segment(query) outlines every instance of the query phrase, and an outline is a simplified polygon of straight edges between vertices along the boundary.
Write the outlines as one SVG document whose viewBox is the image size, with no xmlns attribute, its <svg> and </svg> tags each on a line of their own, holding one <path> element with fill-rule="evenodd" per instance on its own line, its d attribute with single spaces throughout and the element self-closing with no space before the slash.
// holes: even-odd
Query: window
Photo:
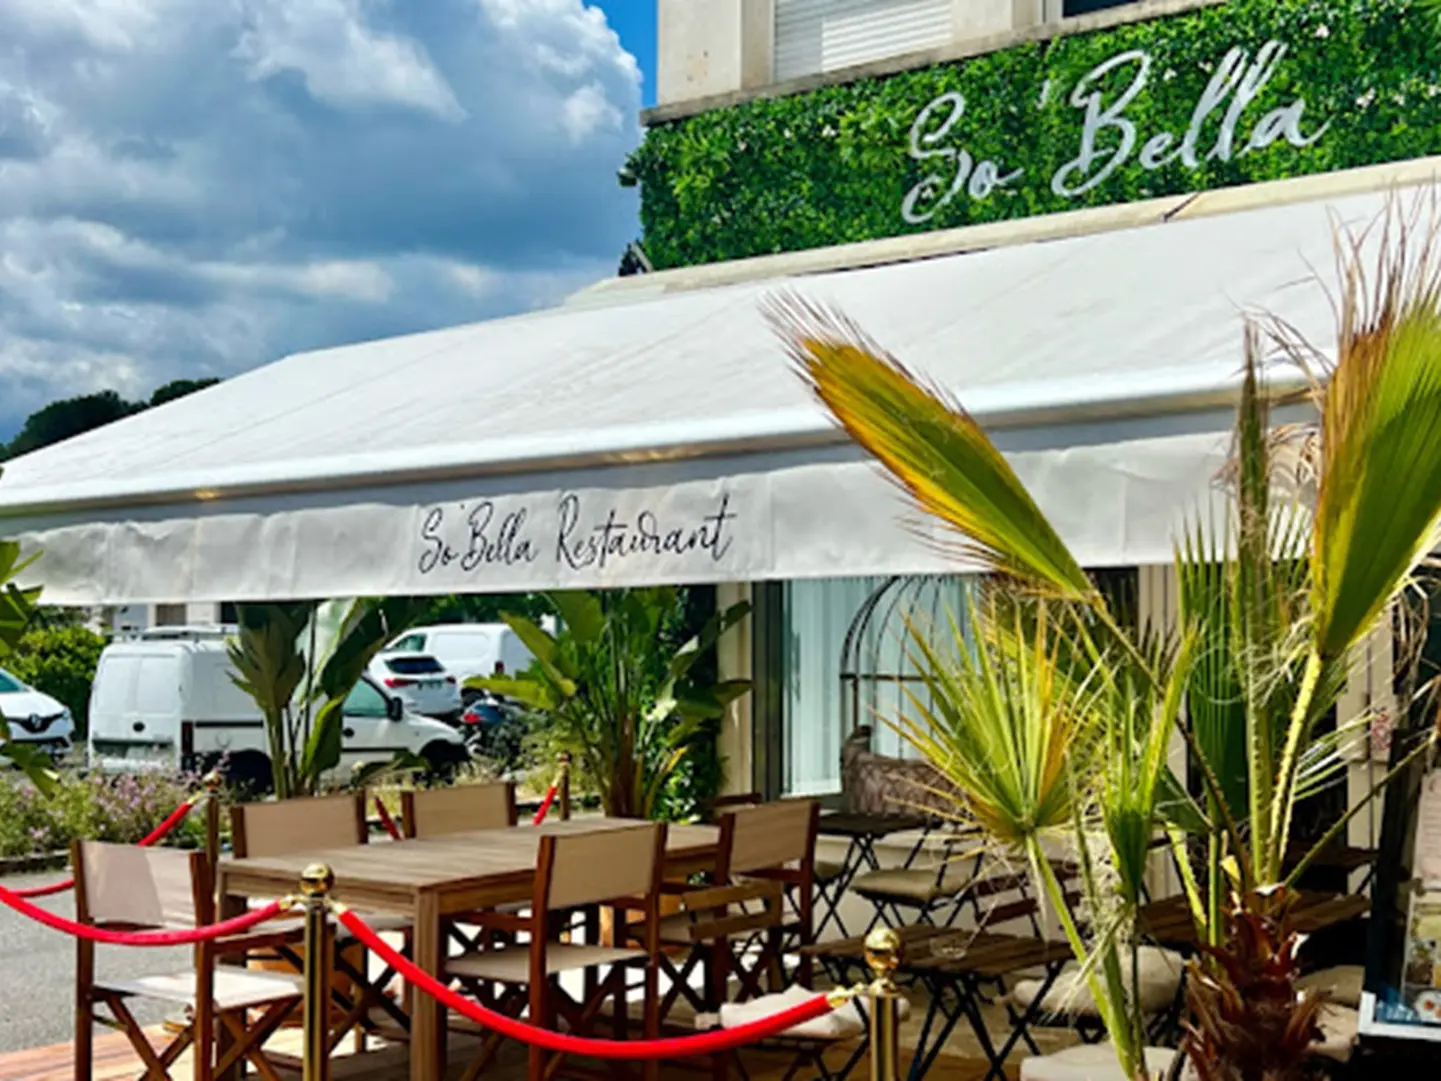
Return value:
<svg viewBox="0 0 1441 1081">
<path fill-rule="evenodd" d="M 383 693 L 368 681 L 360 680 L 347 697 L 343 712 L 347 715 L 361 717 L 388 717 L 388 701 Z"/>
<path fill-rule="evenodd" d="M 425 650 L 425 634 L 409 634 L 392 645 L 390 649 L 397 652 L 419 652 Z"/>
<path fill-rule="evenodd" d="M 435 658 L 427 656 L 417 657 L 391 657 L 386 659 L 385 664 L 390 671 L 402 675 L 443 674 L 444 668 Z"/>
<path fill-rule="evenodd" d="M 187 607 L 183 604 L 158 604 L 155 609 L 155 626 L 181 626 L 187 622 Z"/>
<path fill-rule="evenodd" d="M 8 673 L 0 669 L 0 693 L 17 693 L 23 691 L 24 687 L 21 683 Z"/>
<path fill-rule="evenodd" d="M 219 607 L 219 622 L 222 624 L 236 624 L 239 622 L 238 613 L 238 605 L 234 602 L 222 602 Z"/>
<path fill-rule="evenodd" d="M 947 44 L 952 38 L 952 0 L 775 0 L 774 45 L 774 75 L 777 82 L 839 69 Z"/>
<path fill-rule="evenodd" d="M 933 628 L 932 640 L 943 650 L 952 620 L 964 628 L 966 579 L 951 576 L 895 579 L 865 577 L 786 583 L 784 587 L 782 685 L 784 791 L 798 796 L 839 792 L 841 746 L 854 727 L 868 724 L 872 729 L 871 748 L 879 754 L 915 758 L 915 752 L 887 722 L 903 715 L 909 702 L 908 692 L 916 692 L 915 672 L 905 645 L 908 619 L 918 629 Z"/>
<path fill-rule="evenodd" d="M 1062 14 L 1066 17 L 1076 16 L 1111 8 L 1123 6 L 1127 4 L 1136 2 L 1136 0 L 1063 0 Z"/>
</svg>

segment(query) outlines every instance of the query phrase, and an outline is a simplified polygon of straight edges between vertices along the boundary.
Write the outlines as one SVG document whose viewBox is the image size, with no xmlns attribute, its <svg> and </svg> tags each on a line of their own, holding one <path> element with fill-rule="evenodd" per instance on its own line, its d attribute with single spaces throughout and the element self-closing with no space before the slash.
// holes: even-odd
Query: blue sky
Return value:
<svg viewBox="0 0 1441 1081">
<path fill-rule="evenodd" d="M 637 113 L 653 96 L 655 0 L 395 0 L 0 0 L 0 386 L 0 438 L 9 436 L 28 413 L 55 399 L 106 389 L 140 399 L 171 378 L 230 375 L 300 350 L 468 322 L 555 303 L 571 291 L 614 272 L 625 244 L 637 235 L 637 195 L 618 186 L 615 174 L 641 138 Z"/>
<path fill-rule="evenodd" d="M 643 77 L 642 102 L 647 108 L 655 102 L 656 15 L 657 7 L 655 0 L 603 0 L 599 5 L 605 12 L 608 21 L 618 34 L 622 44 L 638 61 Z"/>
</svg>

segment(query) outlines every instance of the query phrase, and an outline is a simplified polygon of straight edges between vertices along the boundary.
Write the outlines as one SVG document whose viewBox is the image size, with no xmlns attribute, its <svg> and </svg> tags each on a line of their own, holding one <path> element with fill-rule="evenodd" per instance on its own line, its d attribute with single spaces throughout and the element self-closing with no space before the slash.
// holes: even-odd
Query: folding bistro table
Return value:
<svg viewBox="0 0 1441 1081">
<path fill-rule="evenodd" d="M 452 917 L 480 909 L 529 901 L 533 896 L 540 835 L 548 833 L 588 832 L 635 824 L 627 821 L 596 817 L 549 822 L 539 827 L 526 826 L 461 833 L 427 839 L 352 846 L 280 857 L 220 860 L 218 867 L 223 917 L 245 912 L 249 898 L 271 898 L 292 894 L 307 864 L 325 862 L 336 876 L 332 897 L 361 911 L 409 917 L 414 925 L 414 963 L 431 975 L 440 975 L 448 940 L 446 927 Z M 411 1003 L 411 1081 L 432 1081 L 444 1075 L 446 1025 L 443 1010 L 431 997 L 416 992 Z M 667 834 L 666 873 L 691 874 L 713 867 L 720 833 L 712 826 L 670 825 Z"/>
<path fill-rule="evenodd" d="M 1040 1052 L 1028 1031 L 1041 1012 L 1042 1002 L 1073 954 L 1068 944 L 1029 937 L 951 929 L 924 925 L 897 929 L 901 942 L 901 962 L 896 975 L 909 978 L 930 995 L 907 1081 L 922 1081 L 959 1022 L 966 1019 L 990 1065 L 984 1081 L 1005 1081 L 1004 1061 L 1021 1040 L 1035 1053 Z M 1044 971 L 1041 988 L 1026 1011 L 1013 1018 L 1012 1030 L 997 1048 L 981 1013 L 982 986 L 1037 967 Z M 813 946 L 809 951 L 826 966 L 838 985 L 846 985 L 866 972 L 864 938 L 851 939 Z"/>
</svg>

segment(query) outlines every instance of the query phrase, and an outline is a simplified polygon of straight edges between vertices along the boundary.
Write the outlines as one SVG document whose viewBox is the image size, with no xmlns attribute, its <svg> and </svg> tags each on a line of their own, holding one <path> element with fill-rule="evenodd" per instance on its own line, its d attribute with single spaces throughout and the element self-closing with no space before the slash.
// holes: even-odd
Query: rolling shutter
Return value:
<svg viewBox="0 0 1441 1081">
<path fill-rule="evenodd" d="M 775 77 L 778 81 L 835 70 L 870 61 L 947 44 L 952 36 L 952 0 L 775 0 Z"/>
</svg>

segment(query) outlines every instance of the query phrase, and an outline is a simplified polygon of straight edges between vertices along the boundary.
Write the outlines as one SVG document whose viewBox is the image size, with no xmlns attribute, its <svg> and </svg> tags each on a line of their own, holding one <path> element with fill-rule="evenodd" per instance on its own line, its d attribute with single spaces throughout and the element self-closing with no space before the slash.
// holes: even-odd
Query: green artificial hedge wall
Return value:
<svg viewBox="0 0 1441 1081">
<path fill-rule="evenodd" d="M 1418 157 L 1441 152 L 1441 32 L 1414 0 L 1233 0 L 1178 16 L 1021 46 L 966 60 L 713 111 L 652 127 L 622 175 L 642 188 L 643 247 L 656 268 L 689 265 L 1045 213 Z M 1053 179 L 1081 154 L 1088 91 L 1099 93 L 1098 110 L 1111 111 L 1136 80 L 1140 65 L 1133 50 L 1149 57 L 1148 79 L 1122 110 L 1136 130 L 1127 159 L 1085 190 L 1064 195 L 1053 190 Z M 1062 183 L 1073 189 L 1102 172 L 1126 138 L 1119 126 L 1099 124 L 1089 168 L 1062 171 Z M 1224 88 L 1227 69 L 1233 77 L 1228 91 L 1197 126 L 1187 160 L 1177 156 L 1208 86 Z M 947 97 L 913 133 L 918 114 L 942 94 L 964 98 L 963 115 L 941 133 L 957 101 Z M 974 165 L 955 197 L 940 200 L 954 182 L 963 150 Z M 1215 149 L 1239 97 L 1245 99 L 1232 117 L 1234 140 L 1228 154 Z M 937 178 L 914 198 L 911 223 L 902 217 L 903 202 L 929 175 Z M 1088 73 L 1126 52 L 1133 56 L 1081 85 Z M 1223 59 L 1234 49 L 1245 50 L 1240 64 L 1228 70 Z M 1004 186 L 994 180 L 1021 170 Z"/>
</svg>

